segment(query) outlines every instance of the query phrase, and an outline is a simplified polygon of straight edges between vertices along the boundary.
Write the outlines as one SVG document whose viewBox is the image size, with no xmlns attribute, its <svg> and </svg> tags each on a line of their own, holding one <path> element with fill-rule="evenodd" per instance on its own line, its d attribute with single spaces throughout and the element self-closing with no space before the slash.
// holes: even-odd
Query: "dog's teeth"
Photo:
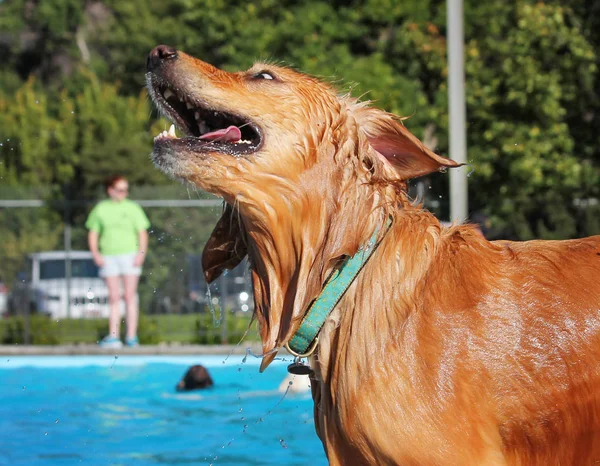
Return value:
<svg viewBox="0 0 600 466">
<path fill-rule="evenodd" d="M 164 130 L 154 137 L 154 142 L 165 139 L 177 139 L 177 138 L 174 125 L 171 125 L 168 131 Z"/>
<path fill-rule="evenodd" d="M 166 100 L 175 95 L 170 89 L 167 89 L 163 94 L 163 95 L 165 99 Z"/>
<path fill-rule="evenodd" d="M 209 129 L 206 124 L 203 121 L 198 123 L 198 127 L 201 134 L 205 134 L 205 133 L 209 132 Z"/>
<path fill-rule="evenodd" d="M 194 118 L 197 120 L 201 119 L 200 118 L 200 116 L 199 112 L 195 112 L 194 114 Z"/>
<path fill-rule="evenodd" d="M 192 104 L 186 101 L 186 108 L 189 109 L 193 108 Z"/>
</svg>

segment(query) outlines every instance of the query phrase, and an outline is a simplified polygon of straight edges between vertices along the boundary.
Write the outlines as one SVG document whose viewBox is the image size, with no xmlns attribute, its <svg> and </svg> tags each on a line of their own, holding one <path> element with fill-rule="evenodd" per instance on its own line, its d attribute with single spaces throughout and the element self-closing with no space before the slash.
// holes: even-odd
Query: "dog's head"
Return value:
<svg viewBox="0 0 600 466">
<path fill-rule="evenodd" d="M 223 198 L 228 205 L 204 250 L 203 265 L 207 281 L 211 281 L 249 255 L 253 272 L 257 317 L 260 324 L 264 349 L 268 351 L 285 343 L 296 329 L 308 304 L 318 294 L 326 274 L 341 256 L 354 253 L 375 228 L 377 220 L 389 215 L 385 207 L 399 202 L 406 180 L 459 164 L 433 153 L 405 128 L 399 118 L 339 94 L 326 83 L 287 68 L 260 63 L 245 71 L 232 73 L 221 70 L 167 46 L 159 46 L 150 53 L 147 64 L 147 88 L 158 109 L 186 135 L 180 138 L 166 132 L 156 137 L 152 157 L 155 164 L 166 173 Z"/>
</svg>

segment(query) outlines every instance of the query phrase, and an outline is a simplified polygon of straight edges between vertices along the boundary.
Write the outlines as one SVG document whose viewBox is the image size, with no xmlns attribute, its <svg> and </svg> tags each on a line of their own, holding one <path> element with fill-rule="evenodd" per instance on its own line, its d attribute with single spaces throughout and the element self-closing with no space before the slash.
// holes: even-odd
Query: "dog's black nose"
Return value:
<svg viewBox="0 0 600 466">
<path fill-rule="evenodd" d="M 159 45 L 152 50 L 148 56 L 147 61 L 147 71 L 152 71 L 159 67 L 164 61 L 177 58 L 178 54 L 176 49 L 165 45 Z"/>
</svg>

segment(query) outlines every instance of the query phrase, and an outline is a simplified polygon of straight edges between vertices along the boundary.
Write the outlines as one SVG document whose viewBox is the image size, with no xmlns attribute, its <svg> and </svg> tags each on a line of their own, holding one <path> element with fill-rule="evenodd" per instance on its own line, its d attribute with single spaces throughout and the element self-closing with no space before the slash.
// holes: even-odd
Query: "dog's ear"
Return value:
<svg viewBox="0 0 600 466">
<path fill-rule="evenodd" d="M 428 174 L 446 167 L 459 167 L 463 164 L 436 154 L 430 150 L 415 136 L 405 127 L 397 116 L 378 109 L 364 106 L 360 106 L 355 109 L 354 114 L 361 130 L 367 135 L 368 142 L 382 160 L 393 167 L 401 180 L 406 180 Z"/>
<path fill-rule="evenodd" d="M 235 267 L 244 259 L 247 254 L 247 248 L 245 239 L 243 226 L 238 216 L 231 206 L 227 204 L 221 217 L 217 223 L 214 229 L 204 248 L 202 256 L 202 266 L 205 279 L 210 284 L 222 274 L 225 270 L 229 270 Z"/>
</svg>

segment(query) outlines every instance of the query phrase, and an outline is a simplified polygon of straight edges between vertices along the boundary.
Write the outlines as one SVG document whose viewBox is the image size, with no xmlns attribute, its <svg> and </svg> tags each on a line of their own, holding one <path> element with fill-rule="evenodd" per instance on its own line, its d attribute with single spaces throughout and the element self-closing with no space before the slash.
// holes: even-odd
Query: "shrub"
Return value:
<svg viewBox="0 0 600 466">
<path fill-rule="evenodd" d="M 155 318 L 150 318 L 143 314 L 140 314 L 139 322 L 138 335 L 139 340 L 140 344 L 149 344 L 147 345 L 157 344 L 161 342 L 161 338 L 160 329 L 158 322 Z"/>
<path fill-rule="evenodd" d="M 140 313 L 138 325 L 138 337 L 140 344 L 157 344 L 161 342 L 160 328 L 156 318 L 151 318 L 142 313 Z M 108 334 L 108 319 L 104 319 L 97 327 L 97 339 L 98 341 Z M 120 328 L 120 338 L 125 341 L 126 325 L 122 320 Z"/>
<path fill-rule="evenodd" d="M 59 328 L 56 322 L 46 316 L 34 315 L 29 317 L 29 326 L 30 344 L 39 345 L 54 345 L 59 343 L 60 339 L 59 333 Z M 4 334 L 1 341 L 5 344 L 25 344 L 25 318 L 18 316 L 7 320 L 4 326 Z"/>
<path fill-rule="evenodd" d="M 195 336 L 192 342 L 196 344 L 219 344 L 226 343 L 233 344 L 237 343 L 244 337 L 244 340 L 254 341 L 259 340 L 255 324 L 252 325 L 245 336 L 244 335 L 250 323 L 251 315 L 233 315 L 229 313 L 226 319 L 228 341 L 223 343 L 222 332 L 223 321 L 216 324 L 211 313 L 203 313 L 198 315 L 195 324 Z"/>
</svg>

